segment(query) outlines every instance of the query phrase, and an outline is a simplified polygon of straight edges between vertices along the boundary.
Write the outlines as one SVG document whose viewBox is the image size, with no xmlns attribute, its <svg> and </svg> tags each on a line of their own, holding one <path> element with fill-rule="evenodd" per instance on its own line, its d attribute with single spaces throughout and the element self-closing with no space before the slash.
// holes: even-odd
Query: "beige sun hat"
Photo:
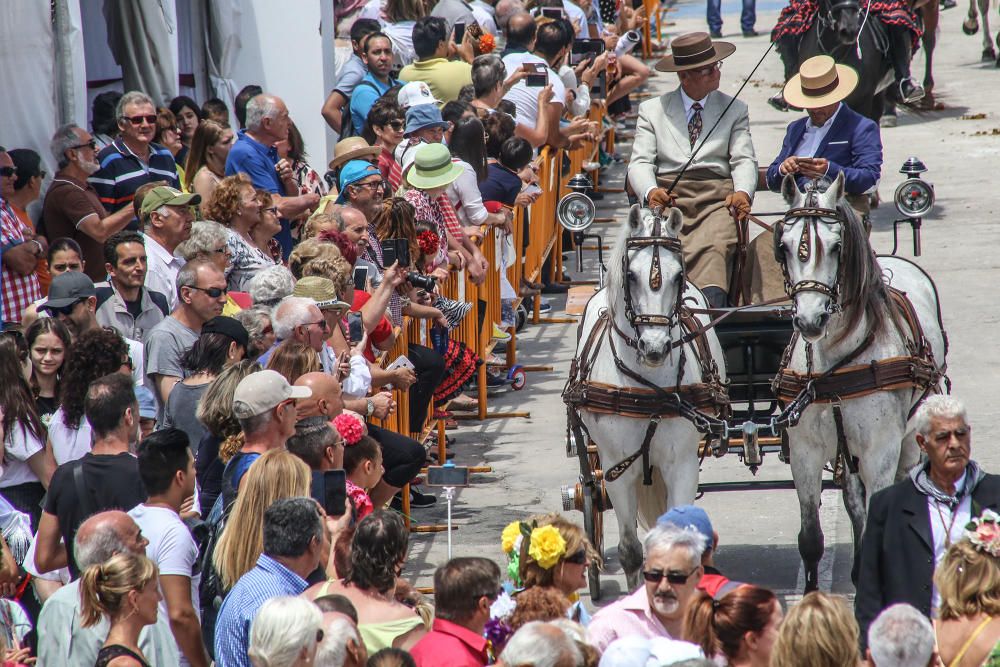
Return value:
<svg viewBox="0 0 1000 667">
<path fill-rule="evenodd" d="M 360 136 L 343 139 L 336 144 L 334 150 L 334 156 L 327 167 L 331 170 L 335 170 L 342 165 L 349 161 L 357 159 L 372 160 L 378 158 L 382 150 L 380 147 L 372 146 Z"/>
<path fill-rule="evenodd" d="M 799 67 L 799 72 L 786 83 L 783 93 L 785 99 L 790 105 L 804 109 L 813 109 L 836 103 L 846 98 L 856 88 L 858 81 L 858 73 L 849 66 L 837 63 L 828 55 L 819 55 L 808 59 Z"/>
</svg>

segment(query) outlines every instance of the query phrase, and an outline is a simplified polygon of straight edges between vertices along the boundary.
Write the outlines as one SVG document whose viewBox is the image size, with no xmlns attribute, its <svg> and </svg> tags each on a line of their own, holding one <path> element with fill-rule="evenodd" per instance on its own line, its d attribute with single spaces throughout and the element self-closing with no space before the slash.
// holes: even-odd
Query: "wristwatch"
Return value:
<svg viewBox="0 0 1000 667">
<path fill-rule="evenodd" d="M 374 401 L 370 399 L 366 399 L 366 416 L 371 417 L 375 410 L 375 406 Z"/>
</svg>

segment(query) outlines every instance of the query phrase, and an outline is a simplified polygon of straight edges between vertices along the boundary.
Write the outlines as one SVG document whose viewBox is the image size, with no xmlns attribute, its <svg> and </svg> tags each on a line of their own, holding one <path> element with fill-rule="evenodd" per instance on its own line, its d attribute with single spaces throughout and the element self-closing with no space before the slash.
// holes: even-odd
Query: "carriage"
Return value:
<svg viewBox="0 0 1000 667">
<path fill-rule="evenodd" d="M 913 263 L 896 257 L 875 259 L 861 223 L 847 214 L 834 190 L 801 194 L 785 193 L 793 208 L 774 226 L 774 255 L 781 266 L 787 296 L 736 308 L 710 309 L 697 289 L 668 291 L 672 271 L 685 278 L 677 231 L 680 227 L 679 212 L 663 219 L 635 206 L 616 246 L 605 288 L 594 294 L 582 319 L 577 351 L 563 395 L 568 407 L 567 454 L 579 460 L 580 481 L 562 489 L 563 509 L 583 512 L 586 534 L 599 554 L 604 555 L 603 512 L 615 509 L 623 536 L 618 550 L 632 589 L 637 583 L 641 556 L 634 524 L 649 526 L 668 507 L 691 502 L 705 491 L 747 488 L 793 488 L 793 482 L 732 482 L 697 484 L 698 470 L 706 457 L 737 456 L 755 474 L 768 453 L 791 466 L 803 511 L 800 551 L 806 563 L 806 589 L 814 588 L 823 545 L 817 516 L 823 468 L 837 467 L 857 540 L 864 521 L 865 492 L 881 489 L 917 460 L 915 439 L 909 422 L 917 405 L 944 380 L 946 341 L 933 282 Z M 864 422 L 865 410 L 900 418 L 885 420 L 885 452 L 863 443 L 854 422 Z M 829 365 L 813 367 L 813 353 L 824 345 L 824 328 L 845 325 L 846 346 Z M 598 567 L 592 566 L 588 577 L 593 600 L 601 596 Z M 832 274 L 807 272 L 843 252 Z M 796 454 L 792 434 L 807 447 Z M 829 323 L 844 311 L 839 325 Z M 655 296 L 664 300 L 658 313 Z M 884 281 L 884 271 L 896 277 Z"/>
</svg>

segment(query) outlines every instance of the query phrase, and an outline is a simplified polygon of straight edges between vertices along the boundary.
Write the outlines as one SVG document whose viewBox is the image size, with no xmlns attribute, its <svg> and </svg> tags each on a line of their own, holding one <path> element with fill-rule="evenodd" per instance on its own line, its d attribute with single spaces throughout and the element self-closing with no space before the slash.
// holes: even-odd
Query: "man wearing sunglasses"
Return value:
<svg viewBox="0 0 1000 667">
<path fill-rule="evenodd" d="M 645 557 L 641 571 L 643 585 L 630 595 L 598 611 L 588 627 L 588 635 L 592 644 L 602 651 L 614 640 L 621 637 L 638 636 L 649 639 L 656 637 L 681 638 L 683 622 L 689 602 L 693 598 L 704 570 L 700 561 L 707 545 L 705 537 L 692 527 L 680 528 L 672 524 L 659 524 L 649 531 L 644 542 Z"/>
<path fill-rule="evenodd" d="M 220 315 L 227 300 L 227 279 L 211 259 L 195 259 L 183 266 L 177 275 L 176 284 L 177 308 L 148 332 L 145 339 L 147 362 L 146 369 L 147 387 L 151 389 L 157 397 L 159 407 L 158 422 L 162 423 L 164 407 L 175 384 L 184 377 L 181 361 L 183 354 L 192 347 L 199 337 L 204 323 Z"/>
<path fill-rule="evenodd" d="M 758 177 L 757 163 L 750 133 L 747 104 L 720 92 L 722 61 L 736 51 L 732 43 L 711 40 L 707 32 L 694 32 L 678 36 L 671 43 L 672 51 L 655 65 L 658 71 L 677 73 L 680 85 L 674 90 L 641 103 L 628 173 L 628 184 L 641 203 L 651 208 L 679 208 L 684 223 L 680 234 L 689 280 L 703 290 L 711 307 L 727 307 L 738 237 L 736 221 L 742 221 L 749 215 Z"/>
<path fill-rule="evenodd" d="M 147 182 L 163 180 L 175 188 L 180 188 L 174 157 L 167 148 L 152 141 L 156 131 L 156 111 L 153 101 L 142 92 L 130 91 L 121 97 L 116 108 L 116 116 L 119 136 L 96 155 L 100 168 L 89 179 L 97 193 L 104 208 L 112 212 L 117 212 L 124 208 L 130 209 L 136 190 Z"/>
<path fill-rule="evenodd" d="M 125 228 L 133 218 L 131 207 L 123 207 L 111 215 L 101 202 L 97 192 L 87 179 L 99 170 L 96 141 L 88 131 L 71 123 L 58 128 L 52 138 L 50 148 L 58 167 L 43 201 L 43 215 L 46 231 L 51 238 L 70 237 L 80 245 L 86 265 L 86 272 L 95 282 L 105 279 L 103 244 L 111 235 Z"/>
<path fill-rule="evenodd" d="M 47 250 L 47 243 L 44 237 L 35 235 L 33 230 L 18 217 L 8 200 L 14 194 L 14 185 L 17 179 L 17 170 L 9 154 L 0 145 L 0 253 L 2 257 L 2 315 L 0 319 L 5 323 L 21 323 L 23 310 L 43 297 L 36 273 L 36 266 L 39 258 L 44 257 Z"/>
<path fill-rule="evenodd" d="M 74 340 L 84 333 L 101 327 L 96 315 L 97 309 L 97 291 L 94 283 L 86 274 L 78 271 L 69 271 L 55 277 L 50 286 L 47 301 L 37 308 L 48 312 L 49 316 L 60 320 L 70 332 Z M 143 369 L 144 355 L 143 343 L 122 335 L 128 347 L 133 379 L 136 385 L 143 385 L 144 381 Z"/>
</svg>

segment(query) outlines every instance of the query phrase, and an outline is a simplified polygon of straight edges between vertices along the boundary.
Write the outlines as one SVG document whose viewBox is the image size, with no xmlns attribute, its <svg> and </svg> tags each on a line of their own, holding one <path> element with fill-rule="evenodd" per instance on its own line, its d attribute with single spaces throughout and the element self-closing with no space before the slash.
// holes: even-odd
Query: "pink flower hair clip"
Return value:
<svg viewBox="0 0 1000 667">
<path fill-rule="evenodd" d="M 364 425 L 358 417 L 353 414 L 345 412 L 335 417 L 332 422 L 334 427 L 340 435 L 346 446 L 350 446 L 358 443 L 365 434 L 365 430 Z"/>
</svg>

